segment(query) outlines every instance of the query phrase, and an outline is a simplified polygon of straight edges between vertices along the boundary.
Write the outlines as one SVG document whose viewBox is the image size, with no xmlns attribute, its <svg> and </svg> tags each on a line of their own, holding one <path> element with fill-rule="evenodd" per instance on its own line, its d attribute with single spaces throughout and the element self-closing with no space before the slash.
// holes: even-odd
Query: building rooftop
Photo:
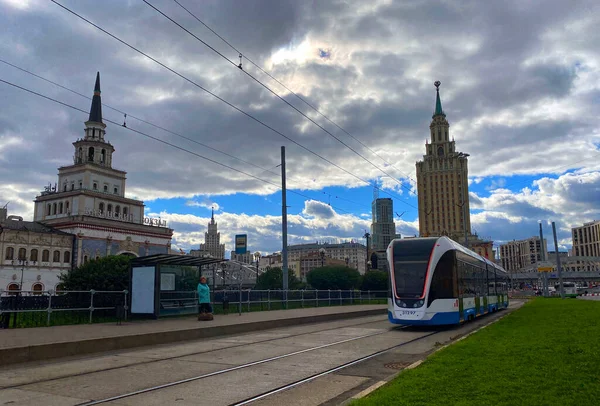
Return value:
<svg viewBox="0 0 600 406">
<path fill-rule="evenodd" d="M 72 234 L 67 233 L 42 224 L 37 222 L 24 221 L 19 217 L 15 218 L 15 216 L 9 216 L 6 220 L 0 223 L 0 228 L 9 230 L 24 231 L 42 233 L 46 233 L 72 236 Z"/>
</svg>

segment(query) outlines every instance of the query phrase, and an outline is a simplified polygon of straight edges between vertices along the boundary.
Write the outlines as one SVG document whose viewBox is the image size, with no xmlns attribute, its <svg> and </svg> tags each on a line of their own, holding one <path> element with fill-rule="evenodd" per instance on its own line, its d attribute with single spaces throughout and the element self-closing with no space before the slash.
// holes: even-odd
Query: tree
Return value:
<svg viewBox="0 0 600 406">
<path fill-rule="evenodd" d="M 269 268 L 263 273 L 258 276 L 256 286 L 255 284 L 255 289 L 262 290 L 274 290 L 283 288 L 283 272 L 281 268 L 276 267 L 272 268 Z M 288 289 L 298 289 L 303 284 L 296 277 L 292 271 L 288 270 Z"/>
<path fill-rule="evenodd" d="M 361 276 L 357 270 L 344 266 L 323 266 L 325 267 L 316 268 L 310 271 L 307 276 L 307 281 L 313 288 L 321 290 L 332 289 L 353 289 L 359 287 Z"/>
<path fill-rule="evenodd" d="M 363 275 L 361 286 L 361 290 L 367 290 L 386 291 L 388 288 L 389 278 L 387 272 L 375 270 L 371 270 Z"/>
<path fill-rule="evenodd" d="M 64 274 L 58 275 L 64 290 L 91 290 L 118 291 L 129 289 L 129 266 L 131 258 L 128 256 L 121 255 L 117 256 L 109 256 L 92 260 Z"/>
</svg>

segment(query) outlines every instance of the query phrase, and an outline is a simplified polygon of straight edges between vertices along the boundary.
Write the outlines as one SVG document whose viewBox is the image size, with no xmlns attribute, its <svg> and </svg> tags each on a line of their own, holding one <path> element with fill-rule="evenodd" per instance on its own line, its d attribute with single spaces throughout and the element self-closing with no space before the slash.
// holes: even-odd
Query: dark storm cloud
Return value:
<svg viewBox="0 0 600 406">
<path fill-rule="evenodd" d="M 594 112 L 598 106 L 597 72 L 598 2 L 377 2 L 220 1 L 181 1 L 251 58 L 295 90 L 363 142 L 386 155 L 404 172 L 411 172 L 424 150 L 435 99 L 434 80 L 442 80 L 441 97 L 458 149 L 471 153 L 469 175 L 547 172 L 590 156 L 589 146 L 598 142 Z M 89 95 L 83 99 L 0 64 L 0 77 L 88 110 L 96 70 L 101 72 L 103 102 L 273 171 L 279 162 L 279 146 L 287 146 L 289 175 L 312 179 L 316 189 L 326 184 L 355 186 L 358 182 L 191 85 L 48 2 L 32 1 L 31 6 L 20 11 L 3 4 L 0 40 L 1 57 Z M 382 174 L 310 123 L 264 89 L 141 2 L 105 2 L 64 0 L 65 4 L 299 142 L 361 176 L 374 180 Z M 0 188 L 0 198 L 15 196 L 23 208 L 47 182 L 56 182 L 56 167 L 70 164 L 73 152 L 71 143 L 81 136 L 86 116 L 0 84 L 0 140 L 19 138 L 7 151 L 0 148 L 2 178 L 14 179 L 17 190 Z M 269 193 L 275 189 L 262 183 L 110 124 L 106 136 L 116 146 L 115 166 L 128 171 L 128 188 L 144 199 L 237 192 Z M 128 118 L 127 125 L 276 183 L 279 177 Z M 169 0 L 151 1 L 236 62 L 237 54 Z M 298 227 L 296 239 L 321 235 L 359 235 L 364 225 L 356 221 L 342 231 L 324 223 L 314 230 Z M 373 156 L 289 93 L 285 98 L 363 154 Z M 556 210 L 516 202 L 502 206 L 506 213 L 536 216 L 564 213 L 564 207 Z M 598 196 L 598 189 L 589 184 L 569 184 L 568 198 L 579 199 L 586 211 Z M 245 62 L 243 67 L 281 93 L 285 90 Z M 287 49 L 291 56 L 274 64 L 270 58 L 280 49 Z M 121 124 L 123 116 L 105 107 L 104 116 Z M 273 242 L 278 238 L 276 226 L 263 230 Z M 319 49 L 329 51 L 329 58 L 319 58 Z M 332 219 L 332 211 L 318 213 Z"/>
</svg>

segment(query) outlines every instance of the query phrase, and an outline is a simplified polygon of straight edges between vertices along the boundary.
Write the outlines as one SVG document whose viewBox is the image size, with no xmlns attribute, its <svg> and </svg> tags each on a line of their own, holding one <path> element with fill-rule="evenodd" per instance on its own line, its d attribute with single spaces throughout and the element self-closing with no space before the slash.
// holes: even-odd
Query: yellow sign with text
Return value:
<svg viewBox="0 0 600 406">
<path fill-rule="evenodd" d="M 538 272 L 552 272 L 554 268 L 550 266 L 545 266 L 541 267 L 538 267 Z"/>
</svg>

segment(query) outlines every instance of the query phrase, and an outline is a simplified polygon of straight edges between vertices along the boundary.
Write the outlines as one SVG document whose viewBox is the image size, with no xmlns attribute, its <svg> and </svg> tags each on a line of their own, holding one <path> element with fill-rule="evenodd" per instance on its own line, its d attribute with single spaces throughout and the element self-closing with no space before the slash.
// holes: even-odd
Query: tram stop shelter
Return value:
<svg viewBox="0 0 600 406">
<path fill-rule="evenodd" d="M 148 256 L 131 259 L 130 268 L 130 279 L 129 286 L 131 315 L 135 317 L 144 317 L 157 318 L 161 316 L 176 315 L 196 312 L 198 300 L 196 291 L 200 276 L 202 267 L 227 261 L 222 259 L 173 254 L 156 254 Z"/>
</svg>

